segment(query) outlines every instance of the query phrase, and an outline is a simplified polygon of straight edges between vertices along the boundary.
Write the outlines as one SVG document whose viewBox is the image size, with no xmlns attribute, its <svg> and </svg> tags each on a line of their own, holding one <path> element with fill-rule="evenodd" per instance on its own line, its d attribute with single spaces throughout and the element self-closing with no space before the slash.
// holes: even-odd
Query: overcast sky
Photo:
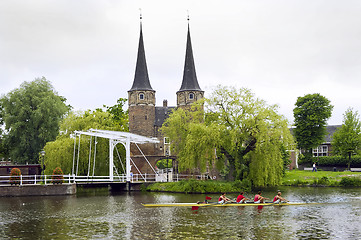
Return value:
<svg viewBox="0 0 361 240">
<path fill-rule="evenodd" d="M 187 9 L 190 14 L 190 28 L 198 80 L 201 87 L 208 95 L 217 84 L 250 88 L 257 97 L 266 100 L 268 104 L 279 104 L 279 112 L 293 122 L 293 110 L 297 97 L 318 92 L 330 100 L 334 108 L 329 124 L 341 124 L 344 113 L 349 106 L 361 113 L 361 1 L 321 0 L 272 0 L 235 0 L 229 1 L 195 0 L 133 0 L 126 1 L 116 0 L 0 0 L 0 95 L 19 87 L 22 82 L 44 76 L 51 82 L 58 93 L 67 98 L 67 102 L 77 110 L 93 109 L 107 105 L 114 105 L 119 97 L 127 98 L 127 92 L 133 84 L 139 35 L 139 8 L 142 8 L 144 43 L 151 85 L 156 92 L 157 105 L 161 107 L 163 99 L 167 99 L 170 106 L 176 106 L 176 93 L 181 85 L 185 54 L 187 27 Z"/>
</svg>

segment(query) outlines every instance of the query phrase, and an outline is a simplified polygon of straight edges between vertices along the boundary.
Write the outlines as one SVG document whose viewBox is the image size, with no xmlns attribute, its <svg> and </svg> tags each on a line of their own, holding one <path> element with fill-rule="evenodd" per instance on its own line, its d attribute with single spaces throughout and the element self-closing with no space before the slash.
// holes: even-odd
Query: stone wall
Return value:
<svg viewBox="0 0 361 240">
<path fill-rule="evenodd" d="M 76 184 L 58 184 L 56 185 L 28 185 L 4 186 L 0 186 L 0 197 L 19 196 L 42 196 L 63 195 L 71 195 L 76 194 Z"/>
</svg>

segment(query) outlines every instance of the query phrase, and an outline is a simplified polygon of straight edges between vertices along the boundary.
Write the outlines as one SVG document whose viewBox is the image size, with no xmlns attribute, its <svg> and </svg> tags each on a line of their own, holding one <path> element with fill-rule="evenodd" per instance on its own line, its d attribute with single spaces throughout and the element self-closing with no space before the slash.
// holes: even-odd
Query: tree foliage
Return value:
<svg viewBox="0 0 361 240">
<path fill-rule="evenodd" d="M 299 148 L 306 150 L 311 154 L 311 149 L 316 147 L 322 143 L 327 132 L 326 128 L 327 124 L 327 120 L 331 117 L 333 107 L 328 99 L 318 93 L 314 94 L 308 94 L 302 97 L 298 97 L 293 111 L 295 120 L 295 128 L 293 129 L 296 140 Z"/>
<path fill-rule="evenodd" d="M 361 124 L 359 119 L 359 115 L 357 111 L 354 112 L 351 107 L 345 112 L 342 126 L 336 130 L 336 131 L 333 135 L 332 144 L 334 153 L 337 154 L 348 157 L 348 168 L 350 168 L 351 158 L 352 155 L 358 153 L 361 149 Z"/>
<path fill-rule="evenodd" d="M 255 186 L 276 185 L 281 180 L 285 158 L 284 149 L 292 146 L 293 140 L 287 125 L 287 120 L 278 114 L 276 105 L 270 106 L 264 101 L 256 98 L 249 90 L 242 88 L 238 90 L 234 88 L 218 86 L 211 94 L 211 98 L 204 100 L 205 108 L 203 112 L 203 101 L 193 106 L 191 111 L 186 111 L 180 108 L 174 111 L 166 121 L 162 128 L 163 133 L 170 138 L 172 150 L 177 154 L 180 168 L 185 169 L 199 168 L 202 172 L 207 171 L 207 167 L 218 166 L 217 168 L 228 167 L 231 175 L 238 179 L 250 179 Z"/>
<path fill-rule="evenodd" d="M 73 169 L 73 160 L 75 160 L 74 166 L 79 165 L 73 171 L 79 175 L 92 175 L 94 170 L 94 175 L 107 175 L 109 172 L 109 140 L 102 138 L 96 138 L 82 135 L 79 148 L 79 138 L 78 137 L 75 146 L 76 150 L 75 159 L 74 156 L 74 139 L 72 134 L 76 131 L 86 131 L 92 128 L 95 129 L 119 131 L 123 131 L 127 128 L 127 123 L 128 115 L 126 111 L 121 112 L 117 111 L 118 115 L 116 116 L 108 111 L 104 111 L 101 109 L 97 109 L 93 111 L 89 110 L 84 112 L 71 112 L 62 122 L 60 128 L 60 133 L 56 140 L 47 143 L 44 149 L 46 153 L 45 160 L 46 169 L 45 174 L 51 174 L 51 171 L 57 167 L 61 167 L 66 174 L 72 173 Z M 123 170 L 120 162 L 115 160 L 118 159 L 117 152 L 118 151 L 123 160 L 125 155 L 125 148 L 119 143 L 116 151 L 115 149 L 114 163 L 120 173 Z M 126 125 L 119 125 L 120 120 L 123 121 Z M 78 150 L 79 149 L 79 163 L 78 160 Z M 116 117 L 119 121 L 114 121 Z M 95 156 L 95 166 L 94 163 L 94 154 Z M 90 144 L 91 146 L 91 153 L 90 150 Z"/>
<path fill-rule="evenodd" d="M 117 100 L 117 104 L 114 105 L 109 107 L 104 105 L 104 106 L 111 115 L 114 123 L 118 126 L 118 129 L 120 129 L 123 131 L 129 131 L 128 109 L 126 112 L 123 108 L 127 101 L 128 100 L 124 98 L 120 98 Z"/>
<path fill-rule="evenodd" d="M 3 134 L 3 147 L 2 152 L 9 156 L 12 160 L 21 163 L 37 163 L 39 158 L 39 153 L 46 143 L 55 139 L 59 131 L 59 123 L 64 116 L 71 108 L 65 104 L 66 99 L 57 93 L 49 81 L 43 77 L 38 78 L 31 82 L 25 82 L 18 88 L 1 97 L 0 102 L 0 116 L 5 126 L 6 134 Z"/>
</svg>

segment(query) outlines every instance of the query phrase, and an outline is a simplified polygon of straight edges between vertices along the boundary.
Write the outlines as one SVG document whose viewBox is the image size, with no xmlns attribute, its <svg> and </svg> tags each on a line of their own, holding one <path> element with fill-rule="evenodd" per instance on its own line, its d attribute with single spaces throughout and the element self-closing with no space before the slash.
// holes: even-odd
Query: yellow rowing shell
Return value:
<svg viewBox="0 0 361 240">
<path fill-rule="evenodd" d="M 198 203 L 200 204 L 194 203 L 157 203 L 141 204 L 145 207 L 190 207 L 194 206 L 203 207 L 230 207 L 241 206 L 239 207 L 246 206 L 281 206 L 298 205 L 315 204 L 317 203 L 299 203 L 293 202 L 295 203 L 286 202 L 288 203 L 244 203 L 240 204 L 236 203 L 228 203 L 224 204 L 212 203 L 205 204 L 207 203 Z"/>
</svg>

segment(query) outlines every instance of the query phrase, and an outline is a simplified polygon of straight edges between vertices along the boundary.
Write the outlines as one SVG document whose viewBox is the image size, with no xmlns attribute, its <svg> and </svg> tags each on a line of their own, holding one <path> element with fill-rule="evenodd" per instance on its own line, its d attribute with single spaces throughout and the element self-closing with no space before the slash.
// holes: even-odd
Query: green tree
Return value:
<svg viewBox="0 0 361 240">
<path fill-rule="evenodd" d="M 295 128 L 293 129 L 294 135 L 296 139 L 298 147 L 306 151 L 306 157 L 311 158 L 312 153 L 312 149 L 320 145 L 324 140 L 324 138 L 327 133 L 326 127 L 327 125 L 327 121 L 331 116 L 333 107 L 328 99 L 320 94 L 316 93 L 317 94 L 308 94 L 302 97 L 298 97 L 293 112 L 295 120 Z"/>
<path fill-rule="evenodd" d="M 70 138 L 75 131 L 86 131 L 92 128 L 97 129 L 119 131 L 124 131 L 127 127 L 128 113 L 124 112 L 123 119 L 118 119 L 121 121 L 115 121 L 114 115 L 108 111 L 106 112 L 101 109 L 97 109 L 93 111 L 89 110 L 84 112 L 71 112 L 62 122 L 60 126 L 60 133 L 56 140 L 47 143 L 44 149 L 46 153 L 45 160 L 46 174 L 51 174 L 52 168 L 61 167 L 66 174 L 72 173 L 74 152 L 74 138 Z M 109 171 L 109 162 L 106 160 L 109 159 L 109 140 L 102 138 L 96 138 L 96 151 L 95 148 L 95 139 L 88 136 L 82 135 L 80 145 L 78 175 L 92 175 L 93 169 L 95 169 L 95 175 L 107 175 Z M 114 163 L 120 173 L 123 170 L 120 162 L 115 160 L 118 159 L 116 149 L 115 152 Z M 123 160 L 126 153 L 124 147 L 120 144 L 118 144 L 117 149 Z M 90 152 L 91 159 L 89 166 L 89 157 L 90 145 L 92 145 L 91 154 Z M 78 143 L 79 139 L 77 139 L 76 145 L 76 149 L 78 149 Z M 119 122 L 124 122 L 125 126 L 119 124 Z M 94 167 L 94 153 L 96 157 Z"/>
<path fill-rule="evenodd" d="M 66 99 L 58 94 L 54 89 L 49 81 L 43 77 L 38 78 L 31 82 L 23 82 L 20 87 L 1 97 L 0 102 L 0 115 L 5 126 L 6 133 L 3 137 L 3 144 L 4 150 L 8 151 L 8 154 L 12 161 L 20 163 L 37 163 L 39 158 L 39 153 L 48 141 L 54 140 L 58 134 L 59 130 L 59 124 L 64 115 L 69 111 L 70 107 L 65 104 Z"/>
<path fill-rule="evenodd" d="M 351 107 L 345 112 L 342 126 L 336 130 L 336 131 L 333 135 L 332 141 L 333 153 L 348 157 L 348 169 L 350 169 L 351 160 L 351 156 L 359 152 L 361 148 L 361 124 L 359 119 L 359 115 L 357 111 L 354 112 Z"/>
<path fill-rule="evenodd" d="M 203 102 L 199 102 L 193 106 L 191 112 L 180 109 L 175 110 L 165 122 L 162 128 L 163 133 L 170 138 L 172 151 L 177 154 L 180 169 L 189 169 L 198 168 L 204 172 L 209 166 L 225 167 L 230 170 L 229 175 L 239 179 L 250 179 L 255 186 L 275 185 L 280 182 L 283 172 L 283 165 L 285 160 L 284 149 L 292 146 L 293 139 L 288 128 L 288 122 L 284 117 L 278 114 L 276 105 L 268 106 L 265 101 L 257 99 L 248 89 L 238 89 L 218 86 L 209 99 L 205 99 L 205 108 L 203 112 Z"/>
<path fill-rule="evenodd" d="M 109 107 L 110 106 L 103 105 L 112 116 L 112 118 L 115 124 L 117 124 L 122 131 L 129 131 L 128 109 L 125 112 L 124 107 L 127 101 L 128 100 L 124 98 L 120 98 L 117 100 L 117 104 L 114 105 Z"/>
</svg>

